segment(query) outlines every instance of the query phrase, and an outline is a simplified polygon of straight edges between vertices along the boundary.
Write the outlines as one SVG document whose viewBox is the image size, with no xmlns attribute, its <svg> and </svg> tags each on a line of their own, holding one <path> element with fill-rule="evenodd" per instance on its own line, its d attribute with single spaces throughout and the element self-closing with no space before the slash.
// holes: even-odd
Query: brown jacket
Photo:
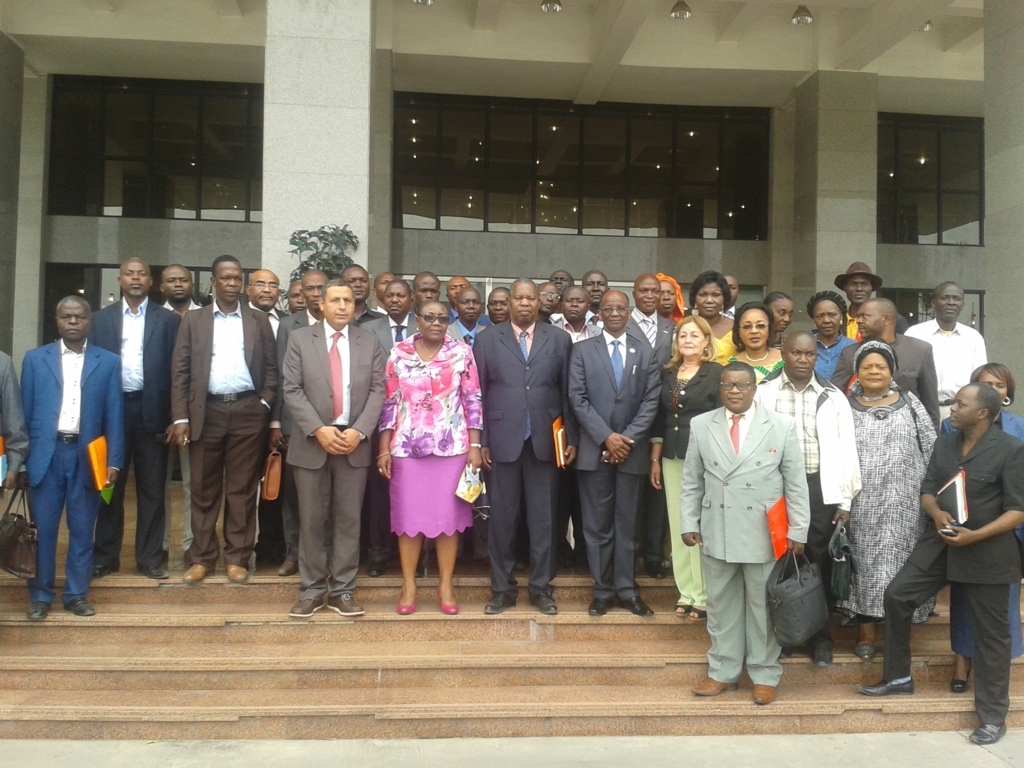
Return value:
<svg viewBox="0 0 1024 768">
<path fill-rule="evenodd" d="M 205 418 L 206 397 L 208 392 L 213 340 L 214 304 L 187 313 L 181 320 L 172 357 L 171 388 L 171 422 L 188 419 L 191 440 L 198 440 L 201 436 Z M 274 334 L 266 314 L 252 309 L 243 303 L 241 307 L 245 358 L 254 387 L 259 397 L 272 407 L 277 396 L 278 382 Z"/>
</svg>

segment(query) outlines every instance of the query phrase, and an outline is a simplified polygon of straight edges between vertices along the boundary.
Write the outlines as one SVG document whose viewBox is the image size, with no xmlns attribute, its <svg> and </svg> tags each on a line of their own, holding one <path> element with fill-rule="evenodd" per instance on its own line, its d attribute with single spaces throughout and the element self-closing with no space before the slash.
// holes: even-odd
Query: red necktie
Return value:
<svg viewBox="0 0 1024 768">
<path fill-rule="evenodd" d="M 343 333 L 338 331 L 333 334 L 333 343 L 328 353 L 330 370 L 333 404 L 333 421 L 336 421 L 343 411 L 344 403 L 343 369 L 338 343 Z"/>
<path fill-rule="evenodd" d="M 732 421 L 729 431 L 730 436 L 734 449 L 737 454 L 740 452 L 740 431 L 739 422 L 742 418 L 742 415 L 734 415 L 731 417 Z"/>
</svg>

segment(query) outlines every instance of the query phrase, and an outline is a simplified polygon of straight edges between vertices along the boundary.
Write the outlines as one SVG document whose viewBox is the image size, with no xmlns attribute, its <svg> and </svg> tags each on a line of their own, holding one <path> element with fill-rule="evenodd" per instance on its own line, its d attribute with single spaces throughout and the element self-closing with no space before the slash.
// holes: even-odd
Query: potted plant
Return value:
<svg viewBox="0 0 1024 768">
<path fill-rule="evenodd" d="M 358 250 L 359 240 L 347 225 L 340 227 L 333 225 L 327 225 L 315 230 L 297 230 L 291 235 L 290 243 L 293 247 L 290 252 L 298 257 L 300 262 L 297 268 L 290 274 L 290 282 L 298 281 L 308 270 L 317 269 L 322 271 L 331 279 L 340 278 L 342 271 L 355 263 L 348 253 Z"/>
</svg>

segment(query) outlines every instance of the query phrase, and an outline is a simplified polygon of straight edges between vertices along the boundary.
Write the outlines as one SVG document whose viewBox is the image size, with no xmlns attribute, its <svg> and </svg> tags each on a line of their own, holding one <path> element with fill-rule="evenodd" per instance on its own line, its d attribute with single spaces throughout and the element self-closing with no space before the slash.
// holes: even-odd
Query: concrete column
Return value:
<svg viewBox="0 0 1024 768">
<path fill-rule="evenodd" d="M 262 264 L 275 270 L 284 282 L 299 262 L 288 253 L 291 233 L 296 230 L 347 224 L 362 241 L 355 260 L 365 264 L 370 250 L 369 216 L 371 51 L 372 0 L 268 0 L 265 74 L 264 161 L 264 204 L 262 238 Z"/>
<path fill-rule="evenodd" d="M 380 49 L 373 52 L 371 104 L 370 216 L 368 258 L 370 271 L 375 274 L 391 269 L 392 179 L 393 109 L 394 100 L 392 50 Z"/>
<path fill-rule="evenodd" d="M 985 0 L 985 146 L 986 162 L 985 185 L 985 241 L 989 290 L 986 294 L 986 340 L 990 359 L 1008 365 L 1019 377 L 1024 376 L 1024 348 L 1020 343 L 1020 300 L 1024 277 L 1021 254 L 1024 249 L 1024 121 L 1020 118 L 1024 110 L 1024 58 L 1019 54 L 1024 48 L 1024 4 L 1016 0 Z"/>
<path fill-rule="evenodd" d="M 771 139 L 771 164 L 769 224 L 768 238 L 771 248 L 771 271 L 768 285 L 770 289 L 792 293 L 793 288 L 794 160 L 795 104 L 791 104 L 786 107 L 772 110 Z M 801 309 L 798 305 L 795 320 L 802 318 Z"/>
<path fill-rule="evenodd" d="M 8 285 L 3 294 L 10 296 L 10 275 L 14 273 L 17 241 L 18 193 L 20 166 L 22 107 L 22 87 L 24 67 L 24 52 L 6 35 L 0 32 L 0 277 Z M 9 300 L 0 302 L 0 350 L 11 353 L 12 345 L 14 306 Z"/>
<path fill-rule="evenodd" d="M 795 138 L 793 287 L 796 306 L 801 308 L 813 292 L 832 287 L 834 277 L 856 260 L 873 266 L 876 258 L 877 88 L 877 75 L 872 73 L 829 71 L 818 71 L 797 88 Z"/>
</svg>

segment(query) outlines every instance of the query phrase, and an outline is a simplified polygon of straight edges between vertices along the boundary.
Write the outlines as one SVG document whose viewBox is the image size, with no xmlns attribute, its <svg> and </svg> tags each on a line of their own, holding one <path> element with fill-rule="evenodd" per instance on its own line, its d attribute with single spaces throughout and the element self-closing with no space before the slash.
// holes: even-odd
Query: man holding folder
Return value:
<svg viewBox="0 0 1024 768">
<path fill-rule="evenodd" d="M 96 610 L 86 600 L 92 576 L 94 531 L 101 504 L 100 489 L 115 484 L 124 456 L 123 408 L 120 357 L 86 342 L 91 317 L 89 304 L 82 297 L 71 295 L 59 301 L 55 314 L 60 340 L 28 352 L 24 358 L 22 376 L 23 410 L 29 429 L 30 452 L 26 465 L 35 522 L 39 529 L 37 576 L 28 582 L 31 604 L 26 616 L 31 620 L 45 620 L 55 596 L 56 547 L 61 517 L 66 505 L 69 536 L 65 584 L 62 597 L 64 608 L 78 616 L 93 616 Z M 89 446 L 104 438 L 106 443 L 106 466 L 92 467 Z M 103 483 L 96 483 L 97 473 Z"/>
<path fill-rule="evenodd" d="M 723 367 L 719 389 L 724 407 L 693 418 L 684 468 L 680 506 L 682 539 L 687 546 L 702 546 L 701 557 L 707 588 L 708 631 L 711 639 L 708 677 L 692 691 L 696 696 L 714 696 L 737 687 L 744 664 L 754 685 L 753 702 L 761 706 L 772 703 L 781 676 L 780 651 L 767 610 L 766 583 L 777 558 L 767 515 L 783 498 L 788 515 L 788 548 L 801 555 L 811 521 L 804 463 L 794 423 L 764 407 L 754 406 L 755 372 L 749 365 L 736 361 Z"/>
</svg>

